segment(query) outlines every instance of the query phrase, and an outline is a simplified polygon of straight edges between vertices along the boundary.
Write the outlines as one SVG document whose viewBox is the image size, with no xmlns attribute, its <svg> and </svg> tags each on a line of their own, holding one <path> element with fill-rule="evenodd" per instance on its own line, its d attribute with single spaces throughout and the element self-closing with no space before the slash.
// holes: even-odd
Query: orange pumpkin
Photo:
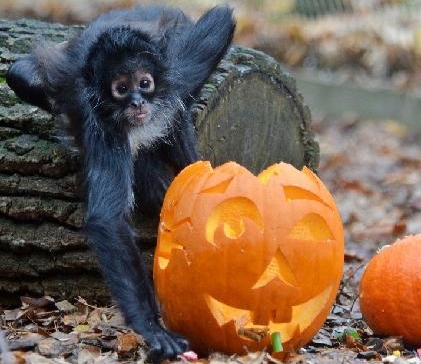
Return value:
<svg viewBox="0 0 421 364">
<path fill-rule="evenodd" d="M 398 336 L 402 336 L 407 343 L 420 346 L 421 344 L 421 235 L 408 236 L 381 250 L 367 265 L 360 282 L 360 307 L 364 318 L 371 329 L 378 334 Z"/>
<path fill-rule="evenodd" d="M 335 299 L 343 268 L 343 229 L 340 217 L 332 197 L 318 177 L 307 168 L 300 171 L 285 163 L 275 164 L 256 176 L 236 163 L 229 162 L 213 170 L 208 162 L 198 162 L 182 170 L 167 191 L 162 210 L 154 266 L 154 276 L 156 291 L 162 307 L 164 321 L 169 328 L 182 334 L 189 339 L 193 350 L 203 354 L 213 351 L 229 353 L 243 353 L 245 347 L 252 351 L 270 347 L 270 335 L 278 331 L 285 351 L 294 351 L 308 342 L 323 324 Z"/>
</svg>

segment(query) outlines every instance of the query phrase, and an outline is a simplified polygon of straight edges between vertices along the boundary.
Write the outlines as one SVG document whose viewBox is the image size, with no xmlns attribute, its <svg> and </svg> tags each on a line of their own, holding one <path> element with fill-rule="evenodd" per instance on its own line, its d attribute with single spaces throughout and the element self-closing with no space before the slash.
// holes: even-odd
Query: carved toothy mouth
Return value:
<svg viewBox="0 0 421 364">
<path fill-rule="evenodd" d="M 269 320 L 266 325 L 254 324 L 253 311 L 234 307 L 223 303 L 210 295 L 205 295 L 205 300 L 212 315 L 220 326 L 231 325 L 233 330 L 238 334 L 246 339 L 253 340 L 258 340 L 260 335 L 268 335 L 278 331 L 281 335 L 281 342 L 285 343 L 289 341 L 296 335 L 297 331 L 302 332 L 308 328 L 325 308 L 330 297 L 336 286 L 333 284 L 324 289 L 321 293 L 298 305 L 292 306 L 292 313 L 290 322 L 276 322 Z M 256 333 L 255 337 L 248 333 Z"/>
</svg>

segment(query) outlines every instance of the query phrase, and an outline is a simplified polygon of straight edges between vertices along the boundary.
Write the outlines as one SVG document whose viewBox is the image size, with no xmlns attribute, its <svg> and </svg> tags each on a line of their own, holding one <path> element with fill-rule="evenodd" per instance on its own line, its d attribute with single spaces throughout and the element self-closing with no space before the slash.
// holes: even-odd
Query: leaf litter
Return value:
<svg viewBox="0 0 421 364">
<path fill-rule="evenodd" d="M 388 120 L 373 122 L 361 120 L 353 115 L 346 115 L 338 120 L 318 118 L 313 123 L 321 151 L 321 161 L 319 175 L 335 198 L 343 219 L 346 245 L 344 276 L 334 306 L 324 325 L 309 344 L 287 359 L 287 363 L 325 364 L 348 363 L 420 363 L 421 349 L 405 347 L 400 337 L 377 337 L 366 325 L 359 310 L 358 295 L 358 284 L 365 265 L 378 249 L 405 235 L 421 233 L 421 189 L 417 188 L 421 183 L 421 149 L 417 142 L 417 136 L 396 121 Z M 81 297 L 71 302 L 47 297 L 36 298 L 21 297 L 22 305 L 18 308 L 0 308 L 0 323 L 3 336 L 0 336 L 1 361 L 5 364 L 81 364 L 142 363 L 146 361 L 145 345 L 141 337 L 128 328 L 116 307 L 103 307 L 88 303 Z M 245 351 L 243 355 L 228 356 L 218 353 L 199 359 L 192 352 L 178 358 L 173 363 L 199 362 L 203 364 L 278 364 L 283 362 L 268 352 L 249 353 Z"/>
</svg>

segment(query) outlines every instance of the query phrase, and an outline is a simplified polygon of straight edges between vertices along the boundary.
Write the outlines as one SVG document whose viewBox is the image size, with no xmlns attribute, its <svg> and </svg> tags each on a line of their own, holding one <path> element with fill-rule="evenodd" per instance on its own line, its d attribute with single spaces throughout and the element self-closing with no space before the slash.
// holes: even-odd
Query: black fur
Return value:
<svg viewBox="0 0 421 364">
<path fill-rule="evenodd" d="M 70 121 L 71 131 L 83 157 L 87 207 L 85 230 L 90 245 L 97 255 L 105 278 L 129 325 L 144 337 L 150 348 L 150 357 L 156 361 L 172 357 L 188 348 L 186 340 L 160 326 L 159 314 L 151 285 L 146 276 L 130 219 L 135 204 L 152 213 L 159 211 L 163 195 L 174 174 L 198 158 L 195 146 L 195 136 L 190 109 L 194 96 L 218 64 L 230 44 L 235 26 L 230 9 L 223 7 L 211 9 L 194 24 L 180 10 L 170 8 L 150 7 L 113 11 L 101 16 L 93 22 L 78 36 L 64 45 L 43 45 L 10 66 L 6 81 L 21 99 L 56 114 L 65 114 Z M 131 78 L 139 68 L 154 81 L 153 93 L 137 87 L 129 92 L 149 113 L 143 124 L 132 118 L 128 98 L 117 99 L 111 94 L 110 83 L 115 75 L 128 74 Z"/>
</svg>

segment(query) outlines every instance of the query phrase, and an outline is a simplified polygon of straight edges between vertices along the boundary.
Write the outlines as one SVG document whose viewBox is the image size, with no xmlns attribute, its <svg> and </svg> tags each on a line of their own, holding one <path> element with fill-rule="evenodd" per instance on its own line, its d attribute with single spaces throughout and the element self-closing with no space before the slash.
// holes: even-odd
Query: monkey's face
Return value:
<svg viewBox="0 0 421 364">
<path fill-rule="evenodd" d="M 90 103 L 99 123 L 104 131 L 110 137 L 126 138 L 134 155 L 141 149 L 150 148 L 166 139 L 174 125 L 175 116 L 184 106 L 171 84 L 168 74 L 168 67 L 163 63 L 159 54 L 143 51 L 131 51 L 124 54 L 114 55 L 105 61 L 105 56 L 99 55 L 93 59 L 92 65 L 85 74 L 86 82 L 89 86 Z"/>
<path fill-rule="evenodd" d="M 137 55 L 130 57 L 122 57 L 115 63 L 110 62 L 101 79 L 106 80 L 101 97 L 100 106 L 96 109 L 104 123 L 109 128 L 122 132 L 127 137 L 133 153 L 137 152 L 139 148 L 148 148 L 166 138 L 172 126 L 175 113 L 183 106 L 176 94 L 171 87 L 168 80 L 165 66 L 149 54 L 147 58 Z"/>
<path fill-rule="evenodd" d="M 111 95 L 117 107 L 131 126 L 135 126 L 142 125 L 148 118 L 152 112 L 152 108 L 151 104 L 155 90 L 155 83 L 153 75 L 145 70 L 139 69 L 133 72 L 121 73 L 117 75 L 111 80 L 110 89 Z"/>
<path fill-rule="evenodd" d="M 172 79 L 171 66 L 164 55 L 161 45 L 156 43 L 146 34 L 128 27 L 117 27 L 105 32 L 99 37 L 97 42 L 90 49 L 86 64 L 82 70 L 90 105 L 104 134 L 113 137 L 127 138 L 134 154 L 141 148 L 149 148 L 166 139 L 177 120 L 176 115 L 185 108 Z"/>
<path fill-rule="evenodd" d="M 165 88 L 165 82 L 162 82 L 162 73 L 157 73 L 157 67 L 150 63 L 144 62 L 139 64 L 139 60 L 134 59 L 132 62 L 126 60 L 120 66 L 109 72 L 109 81 L 102 110 L 104 111 L 105 121 L 113 125 L 112 127 L 124 132 L 127 135 L 132 152 L 135 154 L 139 148 L 148 147 L 155 143 L 166 136 L 169 126 L 171 111 L 173 105 L 168 97 L 169 88 Z M 135 67 L 130 66 L 137 62 Z"/>
</svg>

